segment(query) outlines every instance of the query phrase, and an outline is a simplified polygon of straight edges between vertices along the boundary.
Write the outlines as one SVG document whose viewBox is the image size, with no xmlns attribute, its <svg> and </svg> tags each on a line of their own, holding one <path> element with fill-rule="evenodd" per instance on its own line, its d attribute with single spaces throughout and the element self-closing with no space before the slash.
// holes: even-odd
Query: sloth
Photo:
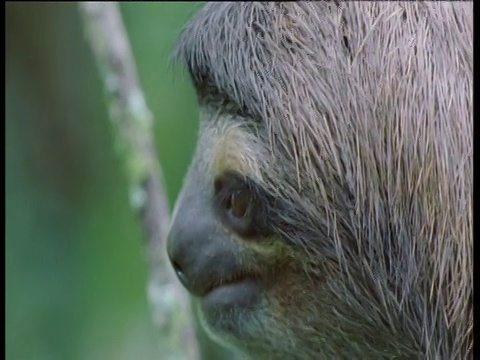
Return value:
<svg viewBox="0 0 480 360">
<path fill-rule="evenodd" d="M 181 283 L 198 301 L 202 325 L 214 339 L 237 349 L 254 359 L 473 359 L 473 329 L 472 147 L 473 139 L 473 4 L 469 2 L 220 2 L 209 2 L 195 15 L 181 32 L 172 58 L 187 70 L 198 97 L 200 120 L 198 141 L 193 159 L 175 206 L 167 243 L 168 255 Z"/>
</svg>

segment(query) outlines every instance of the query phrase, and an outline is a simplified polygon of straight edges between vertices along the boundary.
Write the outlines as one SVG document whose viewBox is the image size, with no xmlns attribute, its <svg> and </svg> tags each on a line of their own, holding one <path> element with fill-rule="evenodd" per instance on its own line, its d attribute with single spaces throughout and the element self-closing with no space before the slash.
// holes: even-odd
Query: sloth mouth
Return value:
<svg viewBox="0 0 480 360">
<path fill-rule="evenodd" d="M 253 273 L 241 272 L 225 277 L 221 278 L 211 284 L 206 290 L 203 297 L 207 296 L 218 289 L 226 287 L 230 287 L 241 284 L 245 282 L 258 282 L 260 279 L 260 275 Z"/>
<path fill-rule="evenodd" d="M 262 289 L 260 276 L 258 274 L 250 273 L 238 273 L 215 282 L 209 287 L 202 298 L 202 304 L 205 311 L 209 312 L 213 310 L 216 312 L 229 309 L 233 307 L 249 307 L 253 305 L 256 299 L 258 299 Z"/>
</svg>

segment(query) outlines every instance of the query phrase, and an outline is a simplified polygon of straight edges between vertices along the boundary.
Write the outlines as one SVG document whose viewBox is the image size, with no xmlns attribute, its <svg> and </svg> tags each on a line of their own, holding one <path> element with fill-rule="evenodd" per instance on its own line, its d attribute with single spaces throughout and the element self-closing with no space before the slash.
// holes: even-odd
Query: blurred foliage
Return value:
<svg viewBox="0 0 480 360">
<path fill-rule="evenodd" d="M 140 232 L 128 204 L 126 181 L 115 150 L 101 85 L 90 48 L 86 42 L 76 3 L 18 3 L 6 3 L 6 117 L 5 124 L 6 156 L 6 359 L 161 359 L 161 350 L 156 347 L 155 339 L 158 335 L 152 324 L 146 294 L 148 271 Z M 198 113 L 195 96 L 187 78 L 181 71 L 168 69 L 169 57 L 178 32 L 202 3 L 122 3 L 121 8 L 147 102 L 155 116 L 155 129 L 158 153 L 163 167 L 170 205 L 174 203 L 195 146 Z M 201 334 L 205 359 L 229 359 L 231 355 Z"/>
</svg>

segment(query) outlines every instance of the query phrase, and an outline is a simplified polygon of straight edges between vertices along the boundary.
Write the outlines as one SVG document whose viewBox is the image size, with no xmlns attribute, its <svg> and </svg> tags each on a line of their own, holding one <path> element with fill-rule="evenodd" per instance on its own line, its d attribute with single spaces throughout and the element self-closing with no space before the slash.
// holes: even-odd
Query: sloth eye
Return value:
<svg viewBox="0 0 480 360">
<path fill-rule="evenodd" d="M 252 201 L 252 197 L 250 192 L 245 189 L 240 189 L 242 190 L 237 190 L 231 194 L 230 198 L 229 196 L 227 207 L 231 209 L 230 210 L 233 215 L 238 218 L 242 218 L 246 216 L 249 209 Z"/>
<path fill-rule="evenodd" d="M 215 198 L 215 207 L 223 222 L 232 230 L 245 238 L 258 236 L 257 224 L 261 217 L 260 204 L 259 200 L 251 188 L 244 180 L 241 176 L 235 173 L 228 172 L 220 176 L 216 179 L 214 184 Z"/>
</svg>

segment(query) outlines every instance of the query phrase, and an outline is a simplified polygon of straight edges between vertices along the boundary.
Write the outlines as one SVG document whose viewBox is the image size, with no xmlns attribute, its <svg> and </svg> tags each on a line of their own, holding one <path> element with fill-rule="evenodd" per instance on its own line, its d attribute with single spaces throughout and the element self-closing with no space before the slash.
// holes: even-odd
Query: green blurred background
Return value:
<svg viewBox="0 0 480 360">
<path fill-rule="evenodd" d="M 128 204 L 126 179 L 113 140 L 102 87 L 92 53 L 85 38 L 77 3 L 6 3 L 6 186 L 6 359 L 162 359 L 161 353 L 155 341 L 158 335 L 151 321 L 146 292 L 148 270 L 140 231 Z M 186 76 L 177 70 L 169 70 L 167 66 L 174 42 L 181 28 L 202 4 L 198 3 L 122 3 L 121 8 L 147 102 L 155 116 L 155 131 L 158 154 L 163 168 L 171 206 L 174 202 L 194 149 L 197 127 L 197 107 L 194 93 Z M 205 359 L 228 359 L 231 355 L 203 339 Z"/>
</svg>

